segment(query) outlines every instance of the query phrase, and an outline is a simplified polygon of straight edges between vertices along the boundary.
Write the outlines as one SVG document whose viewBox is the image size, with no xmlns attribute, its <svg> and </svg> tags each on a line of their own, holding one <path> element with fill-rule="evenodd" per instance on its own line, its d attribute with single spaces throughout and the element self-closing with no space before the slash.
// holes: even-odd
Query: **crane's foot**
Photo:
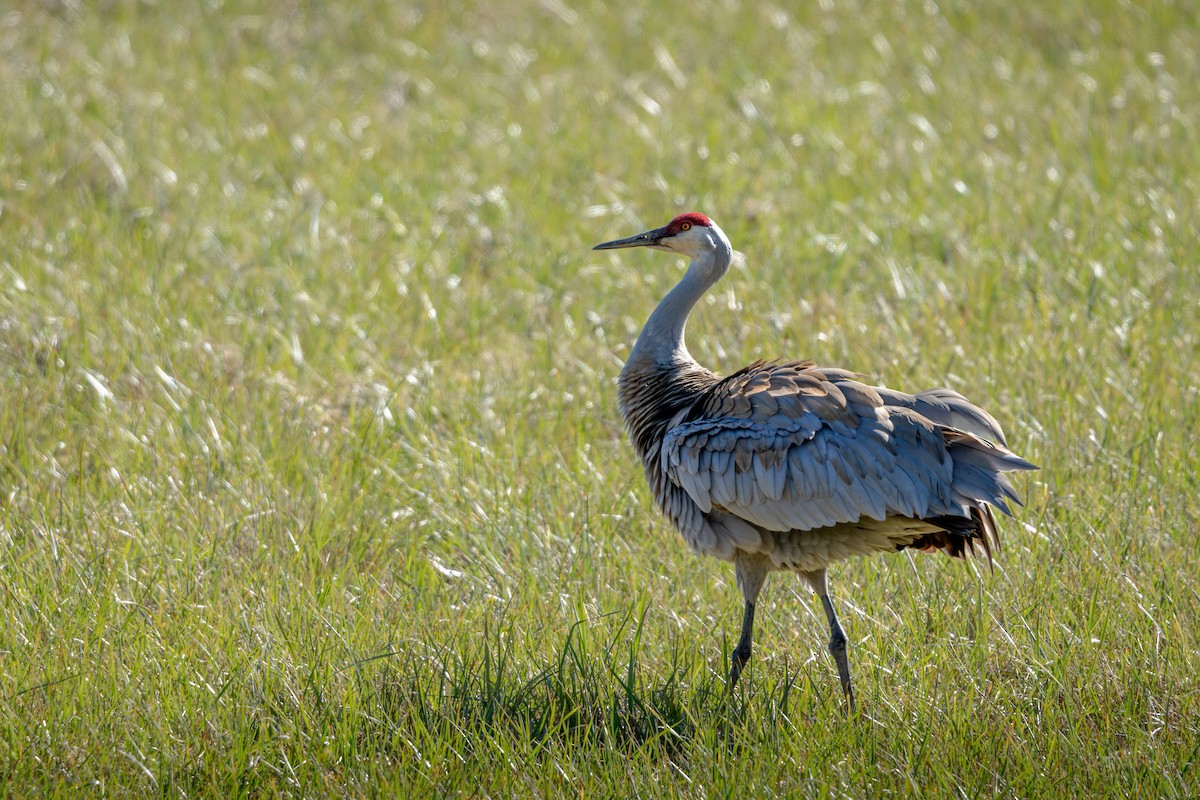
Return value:
<svg viewBox="0 0 1200 800">
<path fill-rule="evenodd" d="M 855 711 L 855 702 L 848 663 L 847 648 L 847 638 L 834 609 L 830 598 L 827 592 L 819 595 L 830 626 L 831 636 L 829 643 L 829 650 L 836 663 L 842 688 L 847 700 L 848 713 Z"/>
<path fill-rule="evenodd" d="M 748 601 L 745 606 L 741 635 L 737 644 L 731 656 L 731 665 L 729 675 L 729 685 L 731 689 L 737 685 L 744 667 L 752 655 L 752 637 L 755 607 L 754 603 Z"/>
<path fill-rule="evenodd" d="M 731 657 L 731 665 L 729 673 L 729 682 L 730 688 L 736 687 L 744 666 L 749 660 L 751 656 L 751 647 L 747 644 L 744 648 L 740 644 L 734 651 Z"/>
<path fill-rule="evenodd" d="M 856 709 L 855 699 L 849 671 L 847 651 L 847 640 L 839 625 L 837 625 L 830 640 L 829 649 L 836 663 L 842 688 L 846 698 L 848 712 L 853 713 Z"/>
</svg>

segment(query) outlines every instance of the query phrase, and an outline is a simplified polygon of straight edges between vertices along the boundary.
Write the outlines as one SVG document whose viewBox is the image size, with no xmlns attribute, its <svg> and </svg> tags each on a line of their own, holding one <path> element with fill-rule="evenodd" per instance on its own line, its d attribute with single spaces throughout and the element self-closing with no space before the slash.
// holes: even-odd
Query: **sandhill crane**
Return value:
<svg viewBox="0 0 1200 800">
<path fill-rule="evenodd" d="M 1021 502 L 1004 472 L 1037 468 L 1009 450 L 998 421 L 958 393 L 942 388 L 907 394 L 861 383 L 849 371 L 819 367 L 809 361 L 758 361 L 722 379 L 697 363 L 685 347 L 685 325 L 693 305 L 728 271 L 733 249 L 722 229 L 701 213 L 686 213 L 657 229 L 595 246 L 596 250 L 647 247 L 691 258 L 686 274 L 656 307 L 637 338 L 619 378 L 619 407 L 658 506 L 695 551 L 732 561 L 745 604 L 740 638 L 732 653 L 729 682 L 734 687 L 751 654 L 755 605 L 769 571 L 796 571 L 819 597 L 831 631 L 830 648 L 849 707 L 855 706 L 843 632 L 827 590 L 826 567 L 853 556 L 915 548 L 962 558 L 980 543 L 989 560 L 997 538 L 993 508 L 1009 513 L 1006 499 Z"/>
</svg>

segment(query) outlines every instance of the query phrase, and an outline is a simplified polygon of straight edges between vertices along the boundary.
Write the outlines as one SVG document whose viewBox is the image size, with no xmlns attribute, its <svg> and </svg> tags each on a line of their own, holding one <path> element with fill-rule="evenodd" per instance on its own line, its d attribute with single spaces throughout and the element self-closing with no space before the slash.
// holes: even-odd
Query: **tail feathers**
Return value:
<svg viewBox="0 0 1200 800">
<path fill-rule="evenodd" d="M 1012 515 L 1006 500 L 1022 505 L 1020 498 L 1005 472 L 1036 470 L 1037 466 L 1006 449 L 966 432 L 953 429 L 942 429 L 954 467 L 953 487 L 956 494 L 964 497 L 970 506 L 980 502 L 991 504 L 1006 514 Z"/>
<path fill-rule="evenodd" d="M 964 558 L 968 551 L 974 553 L 980 544 L 991 568 L 993 561 L 993 548 L 998 554 L 1000 546 L 993 508 L 1011 516 L 1008 500 L 1021 505 L 1020 497 L 1004 472 L 1036 470 L 1037 466 L 1000 445 L 994 444 L 975 432 L 943 426 L 942 431 L 953 466 L 952 490 L 953 498 L 952 509 L 962 512 L 925 517 L 924 521 L 936 526 L 941 530 L 921 536 L 909 546 L 927 550 L 940 550 L 951 557 Z M 996 439 L 1003 443 L 998 426 L 981 410 L 969 405 L 954 393 L 947 390 L 939 390 L 922 398 L 925 402 L 940 401 L 959 416 L 969 411 L 981 415 L 974 420 L 981 432 L 990 428 Z"/>
<path fill-rule="evenodd" d="M 1000 543 L 993 513 L 990 507 L 970 507 L 970 517 L 945 515 L 924 518 L 925 522 L 938 526 L 941 530 L 926 534 L 913 541 L 908 547 L 929 551 L 938 550 L 953 558 L 965 558 L 968 553 L 977 554 L 976 546 L 981 546 L 990 568 L 993 561 L 993 549 L 997 554 L 1000 550 Z"/>
<path fill-rule="evenodd" d="M 1038 470 L 1038 466 L 1014 453 L 1003 446 L 997 445 L 972 433 L 952 428 L 942 428 L 942 434 L 951 451 L 952 459 L 966 461 L 982 468 L 988 468 L 998 472 Z"/>
<path fill-rule="evenodd" d="M 1002 446 L 1007 446 L 1006 438 L 997 420 L 982 408 L 973 404 L 959 393 L 947 388 L 936 388 L 917 393 L 914 397 L 916 409 L 927 417 L 947 426 L 961 429 L 986 439 L 998 442 Z"/>
</svg>

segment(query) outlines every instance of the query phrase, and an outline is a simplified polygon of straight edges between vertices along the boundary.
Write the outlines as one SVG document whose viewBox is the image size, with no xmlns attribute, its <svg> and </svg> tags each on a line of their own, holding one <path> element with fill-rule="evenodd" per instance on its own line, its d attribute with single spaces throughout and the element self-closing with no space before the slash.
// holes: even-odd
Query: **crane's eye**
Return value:
<svg viewBox="0 0 1200 800">
<path fill-rule="evenodd" d="M 692 223 L 685 221 L 680 226 L 682 231 L 688 231 L 692 227 Z"/>
</svg>

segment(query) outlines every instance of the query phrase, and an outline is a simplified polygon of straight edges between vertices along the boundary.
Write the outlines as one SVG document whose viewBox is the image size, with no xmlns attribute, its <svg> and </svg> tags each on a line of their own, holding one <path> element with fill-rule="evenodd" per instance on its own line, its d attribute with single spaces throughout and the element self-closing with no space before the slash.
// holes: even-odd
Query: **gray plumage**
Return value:
<svg viewBox="0 0 1200 800">
<path fill-rule="evenodd" d="M 1036 468 L 1010 451 L 994 417 L 950 389 L 932 389 L 912 395 L 860 382 L 852 373 L 800 361 L 759 361 L 723 379 L 698 364 L 687 351 L 683 334 L 691 307 L 727 271 L 732 252 L 724 233 L 707 216 L 683 214 L 662 228 L 601 245 L 597 249 L 645 246 L 691 257 L 687 274 L 655 309 L 631 351 L 618 383 L 621 412 L 659 507 L 696 551 L 732 561 L 745 601 L 742 635 L 733 655 L 730 679 L 735 684 L 750 654 L 755 603 L 767 574 L 774 569 L 799 572 L 820 596 L 831 627 L 831 646 L 845 693 L 853 701 L 843 633 L 826 590 L 826 566 L 854 556 L 916 548 L 962 557 L 978 543 L 989 557 L 998 544 L 993 508 L 1009 513 L 1008 501 L 1020 502 L 1004 472 Z"/>
</svg>

